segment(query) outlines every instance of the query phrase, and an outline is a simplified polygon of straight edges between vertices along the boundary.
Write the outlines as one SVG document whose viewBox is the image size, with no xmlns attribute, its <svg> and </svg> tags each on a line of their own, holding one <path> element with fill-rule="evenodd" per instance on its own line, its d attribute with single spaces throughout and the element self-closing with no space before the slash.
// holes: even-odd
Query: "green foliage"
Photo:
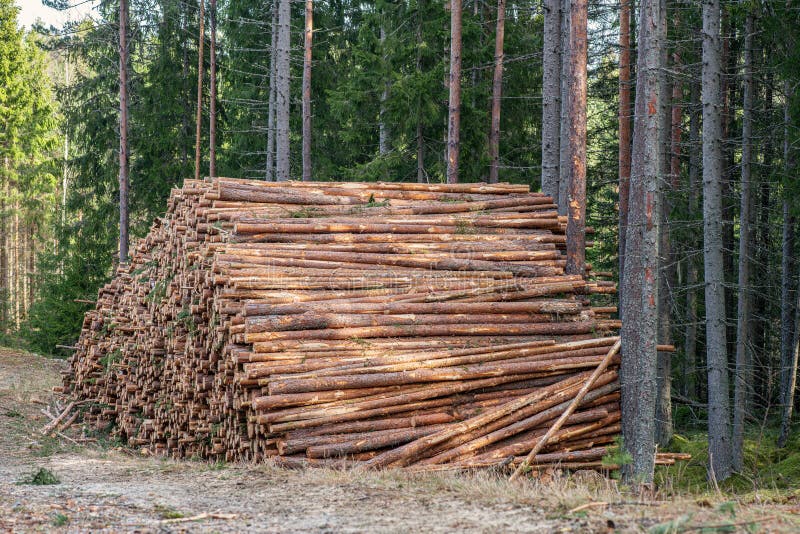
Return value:
<svg viewBox="0 0 800 534">
<path fill-rule="evenodd" d="M 59 512 L 54 514 L 52 522 L 51 522 L 53 526 L 59 527 L 68 525 L 70 521 L 69 516 Z"/>
<path fill-rule="evenodd" d="M 18 482 L 19 484 L 30 485 L 56 485 L 62 482 L 49 470 L 45 468 L 39 468 L 36 472 Z"/>
<path fill-rule="evenodd" d="M 624 447 L 622 436 L 616 437 L 613 445 L 608 447 L 606 453 L 602 459 L 602 464 L 605 466 L 618 466 L 620 467 L 632 464 L 633 458 L 629 452 Z M 619 476 L 619 470 L 612 472 L 612 476 L 617 477 Z"/>
</svg>

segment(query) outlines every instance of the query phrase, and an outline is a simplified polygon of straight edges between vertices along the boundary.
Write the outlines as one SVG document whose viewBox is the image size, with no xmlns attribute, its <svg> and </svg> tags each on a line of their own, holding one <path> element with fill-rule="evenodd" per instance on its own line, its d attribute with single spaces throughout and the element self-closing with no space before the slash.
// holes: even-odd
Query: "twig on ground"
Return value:
<svg viewBox="0 0 800 534">
<path fill-rule="evenodd" d="M 589 508 L 598 507 L 604 507 L 609 505 L 609 503 L 600 501 L 598 502 L 589 502 L 571 509 L 568 513 L 572 514 Z"/>
<path fill-rule="evenodd" d="M 231 520 L 239 517 L 235 514 L 220 513 L 212 512 L 210 513 L 203 513 L 193 516 L 161 520 L 160 523 L 165 524 L 179 523 L 197 521 L 208 519 L 218 519 Z"/>
</svg>

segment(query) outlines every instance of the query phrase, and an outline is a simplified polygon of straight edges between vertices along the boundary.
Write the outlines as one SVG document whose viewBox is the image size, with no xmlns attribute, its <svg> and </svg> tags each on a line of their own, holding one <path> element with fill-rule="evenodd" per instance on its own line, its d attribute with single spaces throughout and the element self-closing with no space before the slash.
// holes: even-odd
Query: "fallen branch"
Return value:
<svg viewBox="0 0 800 534">
<path fill-rule="evenodd" d="M 207 519 L 216 519 L 229 520 L 236 519 L 238 516 L 234 514 L 212 512 L 210 513 L 203 513 L 188 517 L 184 517 L 161 520 L 160 524 L 169 524 L 199 521 Z"/>
</svg>

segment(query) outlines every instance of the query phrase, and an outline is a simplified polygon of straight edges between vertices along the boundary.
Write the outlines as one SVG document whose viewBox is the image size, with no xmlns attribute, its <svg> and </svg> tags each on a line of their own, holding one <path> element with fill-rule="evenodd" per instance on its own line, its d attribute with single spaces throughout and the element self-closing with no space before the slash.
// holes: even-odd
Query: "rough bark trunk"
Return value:
<svg viewBox="0 0 800 534">
<path fill-rule="evenodd" d="M 279 0 L 278 9 L 278 29 L 276 59 L 276 181 L 288 181 L 290 177 L 290 67 L 291 8 L 289 0 Z"/>
<path fill-rule="evenodd" d="M 210 63 L 210 88 L 209 111 L 209 177 L 216 177 L 216 114 L 217 86 L 216 77 L 217 72 L 216 51 L 216 0 L 210 0 L 210 26 L 209 30 L 210 36 L 210 45 L 209 49 Z"/>
<path fill-rule="evenodd" d="M 699 276 L 697 262 L 694 256 L 698 245 L 693 235 L 689 235 L 687 246 L 692 254 L 687 256 L 687 286 L 684 339 L 684 395 L 690 398 L 700 398 L 697 364 L 697 287 Z M 691 104 L 689 142 L 688 181 L 688 201 L 689 219 L 694 222 L 698 215 L 698 188 L 700 169 L 700 152 L 699 148 L 700 138 L 701 107 L 700 102 L 700 82 L 695 78 L 692 82 L 690 88 L 690 100 Z"/>
<path fill-rule="evenodd" d="M 768 335 L 772 322 L 769 316 L 772 308 L 772 285 L 770 277 L 759 277 L 754 285 L 754 309 L 753 313 L 754 323 L 753 355 L 754 359 L 753 406 L 759 409 L 767 409 L 770 402 L 767 392 L 771 383 L 771 336 Z M 761 271 L 770 272 L 773 259 L 771 251 L 772 231 L 770 216 L 773 210 L 773 203 L 771 177 L 768 173 L 757 173 L 759 181 L 758 207 L 753 211 L 758 214 L 757 238 L 752 241 L 760 244 L 756 249 L 756 264 Z M 773 113 L 773 90 L 774 74 L 768 73 L 764 80 L 763 118 L 771 118 Z M 762 163 L 764 169 L 771 169 L 774 159 L 774 132 L 770 131 L 765 135 L 762 151 L 763 156 Z M 771 52 L 767 51 L 764 57 Z"/>
<path fill-rule="evenodd" d="M 782 392 L 782 397 L 784 397 L 781 418 L 781 427 L 777 443 L 779 447 L 784 447 L 788 440 L 791 429 L 791 423 L 793 412 L 797 383 L 798 361 L 800 357 L 800 291 L 798 291 L 796 297 L 795 303 L 794 328 L 791 350 L 791 354 L 786 375 L 787 381 Z M 800 269 L 798 269 L 797 276 L 797 280 L 800 281 Z"/>
<path fill-rule="evenodd" d="M 559 215 L 567 216 L 568 207 L 568 191 L 571 165 L 569 149 L 569 128 L 567 123 L 569 119 L 568 98 L 568 81 L 569 63 L 571 55 L 570 50 L 570 14 L 571 4 L 570 0 L 561 0 L 561 65 L 560 88 L 561 97 L 559 135 L 559 152 L 558 211 Z"/>
<path fill-rule="evenodd" d="M 541 186 L 542 192 L 552 197 L 554 201 L 558 206 L 559 182 L 561 91 L 561 42 L 560 38 L 562 13 L 561 8 L 562 0 L 544 0 L 544 27 L 542 105 L 542 167 Z"/>
<path fill-rule="evenodd" d="M 659 249 L 658 334 L 657 339 L 659 344 L 672 344 L 672 323 L 671 316 L 673 299 L 672 292 L 676 279 L 676 265 L 672 247 L 669 222 L 671 207 L 670 197 L 674 186 L 673 166 L 677 165 L 679 173 L 679 160 L 672 150 L 673 124 L 671 111 L 677 108 L 677 99 L 671 104 L 671 94 L 667 70 L 669 66 L 667 41 L 666 0 L 661 0 L 662 19 L 661 42 L 665 44 L 661 48 L 660 102 L 659 111 L 661 115 L 660 144 L 662 148 L 661 173 L 662 179 L 659 194 Z M 657 357 L 657 386 L 655 428 L 655 441 L 661 447 L 666 447 L 673 436 L 671 394 L 671 352 L 659 351 Z M 677 61 L 672 66 L 673 70 L 677 68 Z M 679 82 L 676 80 L 672 83 L 677 87 Z"/>
<path fill-rule="evenodd" d="M 416 157 L 417 183 L 423 183 L 427 182 L 424 163 L 425 150 L 424 143 L 424 132 L 422 118 L 418 115 L 416 129 L 416 146 L 417 144 Z M 420 1 L 417 10 L 416 33 L 417 42 L 421 42 L 422 36 L 422 6 Z M 420 49 L 417 46 L 416 55 L 416 66 L 417 72 L 421 72 L 422 66 L 422 58 Z M 421 109 L 421 101 L 418 101 L 418 109 Z"/>
<path fill-rule="evenodd" d="M 783 203 L 783 225 L 781 295 L 781 355 L 780 378 L 781 430 L 778 442 L 779 446 L 784 446 L 788 438 L 793 408 L 797 369 L 797 315 L 800 302 L 796 302 L 792 285 L 793 257 L 796 228 L 796 222 L 790 211 L 790 201 L 786 198 Z M 793 155 L 791 151 L 790 130 L 792 126 L 789 104 L 792 98 L 790 81 L 785 81 L 784 126 L 784 170 L 787 177 L 793 170 Z M 800 296 L 800 284 L 796 291 Z"/>
<path fill-rule="evenodd" d="M 619 280 L 623 279 L 624 273 L 625 253 L 629 199 L 629 188 L 631 165 L 631 118 L 632 114 L 631 101 L 631 48 L 630 39 L 631 29 L 630 20 L 632 0 L 620 0 L 619 31 L 619 111 L 618 118 L 619 140 L 619 153 L 618 164 L 619 170 L 619 242 L 618 246 L 619 266 Z"/>
<path fill-rule="evenodd" d="M 310 181 L 312 178 L 311 155 L 311 122 L 312 118 L 311 103 L 311 73 L 312 51 L 313 25 L 313 0 L 305 0 L 305 19 L 304 54 L 302 88 L 302 181 Z"/>
<path fill-rule="evenodd" d="M 128 45 L 127 41 L 129 13 L 127 0 L 120 0 L 119 7 L 119 130 L 120 137 L 119 156 L 119 214 L 120 218 L 119 231 L 119 263 L 128 263 L 129 236 L 128 203 L 129 172 L 128 167 L 129 158 L 128 149 Z"/>
<path fill-rule="evenodd" d="M 640 10 L 638 44 L 637 77 L 630 188 L 630 198 L 624 275 L 620 296 L 623 311 L 621 384 L 622 400 L 622 430 L 625 447 L 633 459 L 631 465 L 625 466 L 624 473 L 630 481 L 647 484 L 652 483 L 654 472 L 654 429 L 656 384 L 657 286 L 658 228 L 657 193 L 660 168 L 659 130 L 661 126 L 658 113 L 661 34 L 660 28 L 663 15 L 659 0 L 642 0 Z M 637 319 L 625 321 L 626 316 Z"/>
<path fill-rule="evenodd" d="M 586 201 L 586 173 L 587 83 L 587 39 L 588 5 L 587 0 L 573 0 L 571 4 L 570 19 L 570 53 L 569 70 L 565 76 L 568 80 L 569 138 L 570 168 L 570 180 L 568 190 L 568 219 L 566 233 L 566 273 L 585 275 L 585 223 Z"/>
<path fill-rule="evenodd" d="M 738 270 L 738 285 L 739 289 L 737 315 L 736 357 L 732 441 L 732 458 L 733 468 L 738 471 L 743 467 L 744 428 L 747 409 L 748 392 L 751 382 L 751 364 L 752 360 L 750 340 L 752 334 L 751 323 L 751 302 L 752 296 L 750 278 L 751 250 L 752 205 L 751 196 L 752 130 L 754 89 L 753 70 L 753 50 L 754 14 L 752 8 L 746 6 L 747 12 L 745 26 L 744 53 L 741 175 L 740 228 Z"/>
<path fill-rule="evenodd" d="M 0 176 L 0 180 L 2 180 L 2 190 L 0 190 L 0 332 L 7 332 L 8 327 L 9 295 L 9 288 L 8 267 L 9 253 L 8 240 L 10 233 L 8 230 L 8 220 L 6 212 L 8 193 L 9 189 L 8 178 L 8 156 L 3 156 L 3 172 Z"/>
<path fill-rule="evenodd" d="M 267 122 L 267 141 L 266 170 L 265 177 L 266 181 L 273 181 L 275 178 L 275 115 L 276 93 L 276 52 L 277 44 L 278 12 L 277 2 L 275 0 L 272 5 L 271 37 L 270 52 L 269 81 L 268 115 Z"/>
<path fill-rule="evenodd" d="M 498 0 L 495 46 L 495 61 L 493 79 L 492 106 L 491 111 L 491 127 L 489 149 L 490 166 L 489 183 L 497 183 L 499 179 L 499 154 L 500 132 L 501 99 L 504 55 L 503 47 L 504 43 L 505 0 Z M 545 149 L 545 141 L 543 137 L 543 158 Z M 551 105 L 546 103 L 546 96 L 542 106 Z"/>
<path fill-rule="evenodd" d="M 462 48 L 461 44 L 462 26 L 462 9 L 461 0 L 451 0 L 451 33 L 450 56 L 449 93 L 448 122 L 447 149 L 447 183 L 458 183 L 459 179 L 460 123 L 461 89 L 461 60 Z"/>
<path fill-rule="evenodd" d="M 722 183 L 723 179 L 722 156 L 722 96 L 720 90 L 721 67 L 720 18 L 720 0 L 703 0 L 703 52 L 702 93 L 703 115 L 703 194 L 706 331 L 708 381 L 708 427 L 711 476 L 718 480 L 725 480 L 732 473 L 731 454 L 731 439 L 727 357 L 726 314 L 724 284 Z"/>
<path fill-rule="evenodd" d="M 390 83 L 388 77 L 384 82 L 384 87 L 381 94 L 379 116 L 379 154 L 383 156 L 389 153 L 389 149 L 388 125 L 386 123 L 386 103 L 388 99 Z M 386 76 L 386 65 L 387 57 L 385 41 L 387 36 L 383 22 L 380 28 L 380 48 L 382 56 L 382 71 Z"/>
<path fill-rule="evenodd" d="M 202 108 L 203 68 L 204 30 L 205 8 L 205 0 L 199 0 L 199 26 L 198 49 L 198 69 L 197 92 L 196 127 L 195 154 L 195 180 L 200 180 L 201 150 L 201 138 L 202 132 L 201 128 L 202 118 Z"/>
</svg>

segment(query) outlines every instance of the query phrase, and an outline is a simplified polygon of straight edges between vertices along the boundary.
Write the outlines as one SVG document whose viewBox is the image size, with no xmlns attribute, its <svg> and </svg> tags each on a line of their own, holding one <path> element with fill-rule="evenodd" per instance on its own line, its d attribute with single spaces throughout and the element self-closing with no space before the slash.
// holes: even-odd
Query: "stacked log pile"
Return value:
<svg viewBox="0 0 800 534">
<path fill-rule="evenodd" d="M 233 461 L 276 457 L 285 464 L 393 466 L 419 470 L 476 467 L 520 462 L 565 410 L 602 361 L 607 363 L 577 407 L 534 459 L 537 465 L 597 467 L 619 431 L 620 417 L 614 307 L 597 305 L 598 295 L 614 293 L 614 284 L 564 274 L 565 219 L 559 217 L 550 199 L 523 186 L 506 184 L 272 183 L 219 178 L 188 182 L 171 193 L 166 216 L 155 222 L 148 235 L 136 243 L 130 260 L 99 293 L 96 308 L 88 312 L 63 390 L 87 402 L 84 422 L 155 454 Z"/>
</svg>

